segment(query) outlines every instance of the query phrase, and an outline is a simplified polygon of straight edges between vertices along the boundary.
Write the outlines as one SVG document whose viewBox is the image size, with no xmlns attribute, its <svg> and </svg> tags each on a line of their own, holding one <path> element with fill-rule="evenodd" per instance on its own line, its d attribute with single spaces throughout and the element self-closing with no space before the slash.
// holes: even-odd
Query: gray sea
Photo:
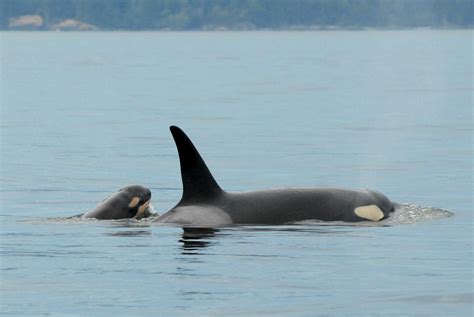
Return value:
<svg viewBox="0 0 474 317">
<path fill-rule="evenodd" d="M 473 303 L 473 31 L 416 31 L 240 32 L 116 32 L 104 33 L 18 32 L 0 33 L 1 57 L 0 316 L 472 316 Z M 378 189 L 399 204 L 393 217 L 380 223 L 323 223 L 314 221 L 278 226 L 241 226 L 213 229 L 190 229 L 157 225 L 149 220 L 95 221 L 66 217 L 87 211 L 115 190 L 131 183 L 151 187 L 154 211 L 162 214 L 181 198 L 181 183 L 177 153 L 168 128 L 176 124 L 189 134 L 223 189 L 237 191 L 282 187 L 329 186 Z"/>
</svg>

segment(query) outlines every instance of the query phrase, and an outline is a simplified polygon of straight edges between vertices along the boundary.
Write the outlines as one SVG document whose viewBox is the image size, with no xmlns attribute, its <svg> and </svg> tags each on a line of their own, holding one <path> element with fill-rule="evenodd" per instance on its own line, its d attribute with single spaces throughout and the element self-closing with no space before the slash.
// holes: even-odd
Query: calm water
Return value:
<svg viewBox="0 0 474 317">
<path fill-rule="evenodd" d="M 94 33 L 1 33 L 1 205 L 0 312 L 7 316 L 219 316 L 470 316 L 473 309 L 473 70 L 472 31 L 410 31 L 402 32 Z M 182 195 L 178 159 L 168 126 L 178 124 L 191 136 L 223 188 L 234 191 L 290 186 L 334 186 L 375 188 L 397 202 L 415 204 L 393 219 L 379 226 L 307 223 L 272 227 L 237 227 L 198 231 L 153 225 L 148 221 L 80 221 L 55 219 L 83 212 L 123 185 L 138 183 L 152 188 L 154 209 L 161 213 L 174 205 Z M 439 210 L 416 206 L 433 206 L 455 212 L 450 218 Z"/>
</svg>

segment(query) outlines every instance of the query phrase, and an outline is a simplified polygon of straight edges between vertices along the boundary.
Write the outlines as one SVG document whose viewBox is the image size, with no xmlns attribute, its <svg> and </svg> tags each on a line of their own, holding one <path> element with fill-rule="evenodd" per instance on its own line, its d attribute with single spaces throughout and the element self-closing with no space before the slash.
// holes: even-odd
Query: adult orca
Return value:
<svg viewBox="0 0 474 317">
<path fill-rule="evenodd" d="M 156 219 L 159 223 L 172 223 L 187 226 L 217 227 L 235 224 L 276 225 L 312 219 L 326 221 L 337 221 L 354 222 L 370 220 L 377 221 L 387 218 L 394 208 L 393 204 L 389 199 L 379 192 L 370 190 L 356 190 L 337 188 L 286 188 L 234 193 L 224 191 L 217 183 L 197 150 L 191 141 L 181 129 L 172 125 L 170 129 L 178 150 L 183 188 L 182 198 L 176 206 Z"/>
<path fill-rule="evenodd" d="M 86 218 L 94 218 L 103 220 L 108 219 L 120 219 L 131 218 L 140 219 L 150 215 L 149 207 L 151 199 L 151 191 L 147 188 L 140 185 L 131 185 L 122 188 L 105 199 L 93 209 L 80 216 Z"/>
</svg>

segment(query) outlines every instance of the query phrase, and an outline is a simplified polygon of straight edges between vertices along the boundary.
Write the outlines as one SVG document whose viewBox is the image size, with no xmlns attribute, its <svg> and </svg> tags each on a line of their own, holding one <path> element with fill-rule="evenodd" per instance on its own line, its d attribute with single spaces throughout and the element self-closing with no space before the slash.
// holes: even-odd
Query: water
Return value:
<svg viewBox="0 0 474 317">
<path fill-rule="evenodd" d="M 472 31 L 357 32 L 141 33 L 1 33 L 1 247 L 0 312 L 6 316 L 190 316 L 226 315 L 241 316 L 471 316 L 473 308 L 473 206 L 472 202 L 473 96 Z M 375 188 L 402 205 L 396 216 L 380 225 L 306 222 L 282 226 L 254 226 L 199 230 L 154 225 L 147 221 L 80 221 L 63 218 L 83 212 L 123 185 L 138 183 L 152 188 L 154 209 L 163 213 L 180 199 L 181 187 L 177 154 L 167 126 L 177 124 L 190 135 L 223 188 L 234 191 L 290 186 L 334 186 Z"/>
</svg>

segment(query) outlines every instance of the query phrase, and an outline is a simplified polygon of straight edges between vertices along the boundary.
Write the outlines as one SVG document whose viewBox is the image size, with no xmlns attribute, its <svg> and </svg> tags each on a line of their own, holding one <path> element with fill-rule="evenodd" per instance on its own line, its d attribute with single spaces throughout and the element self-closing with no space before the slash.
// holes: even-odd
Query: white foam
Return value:
<svg viewBox="0 0 474 317">
<path fill-rule="evenodd" d="M 454 213 L 448 210 L 434 207 L 417 205 L 405 203 L 401 204 L 397 203 L 395 205 L 395 211 L 391 213 L 389 218 L 383 221 L 385 223 L 390 225 L 403 224 L 410 224 L 427 221 L 445 218 L 452 216 Z"/>
</svg>

